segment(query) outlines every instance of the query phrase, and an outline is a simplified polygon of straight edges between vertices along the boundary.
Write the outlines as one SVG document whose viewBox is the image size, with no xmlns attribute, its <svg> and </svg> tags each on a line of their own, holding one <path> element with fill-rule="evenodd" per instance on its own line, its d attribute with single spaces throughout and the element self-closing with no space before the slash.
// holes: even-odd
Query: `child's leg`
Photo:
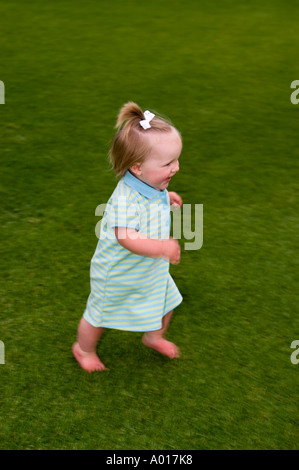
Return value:
<svg viewBox="0 0 299 470">
<path fill-rule="evenodd" d="M 72 350 L 75 357 L 81 367 L 89 372 L 107 369 L 104 365 L 100 360 L 96 353 L 96 348 L 98 341 L 104 330 L 104 328 L 98 327 L 100 328 L 95 327 L 90 324 L 83 318 L 82 318 L 79 325 L 78 332 L 78 341 L 73 345 Z"/>
<path fill-rule="evenodd" d="M 169 357 L 170 358 L 178 358 L 180 354 L 178 348 L 175 344 L 168 341 L 164 338 L 170 322 L 173 311 L 170 311 L 163 317 L 162 322 L 162 329 L 158 330 L 146 332 L 143 336 L 142 340 L 144 345 L 150 348 L 154 349 L 160 353 Z"/>
</svg>

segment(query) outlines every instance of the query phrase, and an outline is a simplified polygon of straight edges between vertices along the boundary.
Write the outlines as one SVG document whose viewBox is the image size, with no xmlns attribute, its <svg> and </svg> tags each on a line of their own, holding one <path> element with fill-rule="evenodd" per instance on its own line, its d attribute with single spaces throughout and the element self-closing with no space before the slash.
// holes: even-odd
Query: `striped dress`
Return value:
<svg viewBox="0 0 299 470">
<path fill-rule="evenodd" d="M 156 330 L 162 328 L 162 317 L 181 303 L 182 297 L 169 273 L 169 261 L 160 258 L 156 259 L 135 254 L 120 245 L 116 239 L 114 230 L 116 226 L 133 228 L 150 238 L 159 239 L 169 238 L 170 228 L 170 221 L 169 198 L 167 190 L 159 191 L 144 183 L 127 171 L 125 175 L 119 182 L 108 202 L 101 224 L 101 232 L 95 252 L 91 262 L 90 277 L 91 290 L 83 317 L 93 326 L 123 330 L 144 332 Z"/>
</svg>

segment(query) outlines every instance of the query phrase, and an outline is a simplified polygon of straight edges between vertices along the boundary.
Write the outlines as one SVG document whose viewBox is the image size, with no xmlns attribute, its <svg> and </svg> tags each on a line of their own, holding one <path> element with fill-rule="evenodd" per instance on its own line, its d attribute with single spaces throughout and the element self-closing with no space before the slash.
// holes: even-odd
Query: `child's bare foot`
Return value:
<svg viewBox="0 0 299 470">
<path fill-rule="evenodd" d="M 150 348 L 155 350 L 160 353 L 172 359 L 177 358 L 181 355 L 180 354 L 178 347 L 173 343 L 168 341 L 162 337 L 158 338 L 150 338 L 148 334 L 145 333 L 143 336 L 142 341 L 144 345 Z"/>
<path fill-rule="evenodd" d="M 72 348 L 72 351 L 75 358 L 83 369 L 89 372 L 105 370 L 106 368 L 99 358 L 95 352 L 91 352 L 91 353 L 83 351 L 80 347 L 78 343 L 75 343 Z"/>
</svg>

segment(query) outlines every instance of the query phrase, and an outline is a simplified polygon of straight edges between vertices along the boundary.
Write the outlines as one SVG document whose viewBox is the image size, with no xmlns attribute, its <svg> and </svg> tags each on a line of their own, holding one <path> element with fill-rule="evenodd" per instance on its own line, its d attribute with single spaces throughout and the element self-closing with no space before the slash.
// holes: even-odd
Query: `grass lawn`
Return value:
<svg viewBox="0 0 299 470">
<path fill-rule="evenodd" d="M 298 2 L 278 0 L 225 0 L 105 1 L 52 0 L 48 2 L 2 0 L 0 7 L 0 78 L 5 84 L 5 105 L 0 105 L 1 227 L 0 339 L 5 344 L 5 364 L 0 364 L 0 449 L 111 449 L 115 450 L 246 449 L 298 449 L 298 366 L 290 361 L 292 341 L 299 339 L 298 300 L 298 139 L 299 105 L 291 104 L 291 82 L 299 78 L 298 47 Z M 70 352 L 89 292 L 89 264 L 97 242 L 95 208 L 108 200 L 117 182 L 108 165 L 107 152 L 119 108 L 129 100 L 168 116 L 182 133 L 184 144 L 179 173 L 168 188 L 181 194 L 185 203 L 204 205 L 203 247 L 196 251 L 182 250 L 181 263 L 170 270 L 184 298 L 173 319 L 168 337 L 180 346 L 182 358 L 172 362 L 141 345 L 141 334 L 108 330 L 99 345 L 99 354 L 109 370 L 91 375 L 80 369 Z"/>
</svg>

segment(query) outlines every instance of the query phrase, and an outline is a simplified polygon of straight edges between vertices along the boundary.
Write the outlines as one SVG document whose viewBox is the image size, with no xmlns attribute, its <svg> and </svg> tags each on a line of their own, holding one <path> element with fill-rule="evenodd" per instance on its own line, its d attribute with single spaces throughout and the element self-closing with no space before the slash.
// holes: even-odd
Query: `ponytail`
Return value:
<svg viewBox="0 0 299 470">
<path fill-rule="evenodd" d="M 117 122 L 115 127 L 118 128 L 122 126 L 125 122 L 127 122 L 131 124 L 136 121 L 139 121 L 145 118 L 143 116 L 143 112 L 141 109 L 136 103 L 132 102 L 128 102 L 121 108 L 118 115 Z"/>
</svg>

